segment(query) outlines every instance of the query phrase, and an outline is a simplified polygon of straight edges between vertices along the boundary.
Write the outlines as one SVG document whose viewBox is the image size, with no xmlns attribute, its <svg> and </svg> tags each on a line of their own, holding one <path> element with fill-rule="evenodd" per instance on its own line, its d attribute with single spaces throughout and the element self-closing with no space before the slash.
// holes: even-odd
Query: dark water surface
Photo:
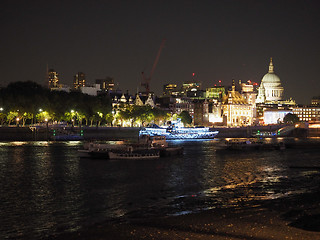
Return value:
<svg viewBox="0 0 320 240">
<path fill-rule="evenodd" d="M 129 221 L 136 218 L 143 218 L 182 214 L 218 207 L 254 204 L 254 200 L 260 200 L 294 196 L 295 194 L 311 191 L 320 185 L 320 148 L 312 148 L 242 152 L 216 152 L 217 139 L 208 141 L 172 141 L 170 144 L 184 146 L 184 156 L 154 160 L 121 160 L 117 161 L 81 159 L 77 156 L 77 150 L 82 146 L 82 142 L 16 142 L 0 143 L 0 239 L 40 239 L 50 235 L 77 230 L 81 227 L 104 221 Z M 320 142 L 319 138 L 311 141 Z"/>
</svg>

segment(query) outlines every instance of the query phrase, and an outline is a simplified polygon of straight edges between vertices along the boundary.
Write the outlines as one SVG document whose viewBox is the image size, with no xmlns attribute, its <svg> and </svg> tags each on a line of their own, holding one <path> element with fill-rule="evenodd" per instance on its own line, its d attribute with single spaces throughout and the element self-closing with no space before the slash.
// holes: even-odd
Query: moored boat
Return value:
<svg viewBox="0 0 320 240">
<path fill-rule="evenodd" d="M 178 147 L 180 146 L 175 147 L 169 146 L 165 136 L 152 136 L 152 137 L 148 135 L 141 135 L 140 138 L 140 142 L 147 143 L 148 146 L 150 146 L 150 149 L 155 149 L 159 150 L 160 154 L 160 157 L 166 157 L 171 156 L 182 155 L 183 153 L 183 147 Z"/>
<path fill-rule="evenodd" d="M 151 137 L 148 135 L 144 135 L 140 137 L 140 138 L 138 143 L 124 144 L 123 142 L 120 144 L 116 144 L 88 142 L 83 145 L 83 148 L 78 150 L 79 157 L 84 158 L 114 159 L 152 159 L 160 157 L 172 156 L 179 155 L 183 154 L 183 147 L 170 147 L 167 142 L 165 136 L 157 136 Z"/>
<path fill-rule="evenodd" d="M 262 140 L 258 139 L 230 139 L 228 140 L 222 140 L 216 145 L 216 149 L 219 150 L 272 150 L 274 149 L 281 150 L 285 149 L 285 146 L 283 142 L 273 143 L 268 143 Z"/>
<path fill-rule="evenodd" d="M 127 149 L 127 146 L 126 145 L 118 144 L 98 143 L 92 142 L 88 142 L 84 144 L 82 149 L 79 149 L 78 152 L 79 157 L 84 158 L 101 158 L 108 159 L 109 157 L 108 152 L 112 150 L 123 150 Z"/>
<path fill-rule="evenodd" d="M 194 127 L 186 128 L 188 127 L 183 127 L 179 120 L 176 124 L 171 124 L 170 126 L 166 127 L 161 127 L 155 124 L 150 125 L 152 126 L 146 127 L 144 128 L 139 131 L 139 136 L 142 135 L 148 135 L 152 137 L 155 136 L 165 136 L 167 140 L 174 140 L 195 139 L 212 139 L 220 132 L 216 131 L 210 131 L 209 127 Z"/>
<path fill-rule="evenodd" d="M 123 160 L 130 159 L 134 160 L 141 159 L 156 159 L 160 157 L 160 153 L 158 150 L 152 149 L 146 149 L 148 150 L 136 151 L 131 151 L 133 150 L 125 151 L 109 151 L 108 153 L 109 159 L 113 160 Z"/>
<path fill-rule="evenodd" d="M 260 141 L 254 141 L 247 139 L 231 139 L 229 140 L 224 140 L 220 141 L 217 145 L 217 148 L 220 150 L 250 150 L 259 149 L 262 145 L 263 143 Z"/>
</svg>

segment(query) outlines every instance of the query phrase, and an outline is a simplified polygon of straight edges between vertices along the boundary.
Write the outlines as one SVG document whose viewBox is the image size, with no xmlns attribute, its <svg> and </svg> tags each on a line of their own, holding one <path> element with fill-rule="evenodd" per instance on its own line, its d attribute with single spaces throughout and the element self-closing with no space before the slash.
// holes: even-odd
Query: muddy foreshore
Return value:
<svg viewBox="0 0 320 240">
<path fill-rule="evenodd" d="M 241 239 L 262 240 L 268 240 L 272 239 L 281 240 L 285 239 L 300 240 L 311 240 L 320 239 L 320 190 L 315 192 L 302 194 L 292 197 L 271 200 L 259 201 L 249 206 L 241 206 L 230 208 L 219 208 L 191 214 L 179 216 L 135 221 L 128 223 L 103 223 L 88 227 L 79 231 L 55 236 L 51 236 L 47 239 L 65 240 L 66 239 L 115 239 L 119 240 L 130 239 L 164 239 L 168 240 L 185 239 L 194 239 L 237 240 Z"/>
</svg>

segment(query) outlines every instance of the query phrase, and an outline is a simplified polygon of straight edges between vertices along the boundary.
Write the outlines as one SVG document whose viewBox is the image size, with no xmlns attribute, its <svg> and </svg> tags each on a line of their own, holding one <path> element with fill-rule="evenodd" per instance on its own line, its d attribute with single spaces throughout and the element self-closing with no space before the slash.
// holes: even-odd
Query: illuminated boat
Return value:
<svg viewBox="0 0 320 240">
<path fill-rule="evenodd" d="M 161 127 L 155 124 L 151 125 L 153 126 L 143 128 L 139 132 L 139 136 L 144 135 L 148 135 L 152 137 L 155 136 L 165 136 L 167 140 L 173 140 L 194 139 L 211 139 L 215 137 L 218 133 L 218 131 L 212 131 L 207 127 L 201 127 L 189 128 L 177 126 L 173 124 L 168 127 Z"/>
</svg>

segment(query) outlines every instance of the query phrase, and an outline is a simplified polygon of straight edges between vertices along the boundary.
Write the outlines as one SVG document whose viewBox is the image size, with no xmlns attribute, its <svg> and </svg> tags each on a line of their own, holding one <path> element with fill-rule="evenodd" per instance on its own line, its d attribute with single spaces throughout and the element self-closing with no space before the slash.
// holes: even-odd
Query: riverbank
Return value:
<svg viewBox="0 0 320 240">
<path fill-rule="evenodd" d="M 320 238 L 320 192 L 318 192 L 298 195 L 292 198 L 286 198 L 256 202 L 248 207 L 244 206 L 235 208 L 223 208 L 208 210 L 203 212 L 173 217 L 135 221 L 131 223 L 122 223 L 116 224 L 104 223 L 89 227 L 73 233 L 68 233 L 57 236 L 52 236 L 48 239 L 64 240 L 69 239 L 115 239 L 119 240 L 123 239 L 165 239 L 169 240 L 184 239 L 211 239 L 220 240 L 224 239 L 237 240 L 242 239 L 265 240 L 276 239 L 281 240 L 285 239 L 300 240 L 314 240 Z"/>
<path fill-rule="evenodd" d="M 55 137 L 62 136 L 76 136 L 80 137 L 84 140 L 134 140 L 138 138 L 140 128 L 134 128 L 112 127 L 88 127 L 84 126 L 80 127 L 64 126 L 51 126 L 19 127 L 13 126 L 15 127 L 0 127 L 0 141 L 50 141 L 55 140 Z"/>
<path fill-rule="evenodd" d="M 74 127 L 70 126 L 48 126 L 42 125 L 40 126 L 25 127 L 9 126 L 11 127 L 4 126 L 0 127 L 0 141 L 40 141 L 55 140 L 55 136 L 60 136 L 71 135 L 80 136 L 84 140 L 136 140 L 138 137 L 140 128 L 122 127 L 96 127 L 78 126 Z M 285 125 L 273 125 L 271 126 L 254 126 L 237 128 L 217 127 L 209 129 L 212 131 L 218 130 L 219 132 L 216 138 L 242 138 L 251 137 L 256 131 L 265 132 L 274 132 Z M 320 137 L 320 131 L 300 129 L 295 129 L 290 136 L 293 137 Z"/>
</svg>

